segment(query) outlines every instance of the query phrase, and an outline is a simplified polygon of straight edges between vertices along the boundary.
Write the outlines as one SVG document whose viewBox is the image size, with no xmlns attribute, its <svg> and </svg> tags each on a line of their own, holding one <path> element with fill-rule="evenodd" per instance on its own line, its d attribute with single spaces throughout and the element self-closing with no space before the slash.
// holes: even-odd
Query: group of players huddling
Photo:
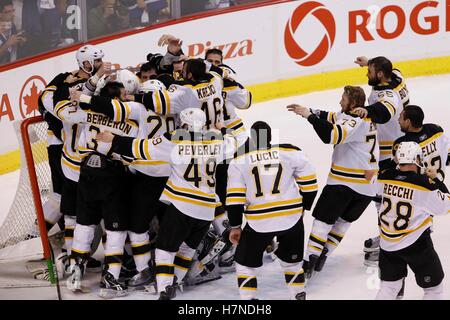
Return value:
<svg viewBox="0 0 450 320">
<path fill-rule="evenodd" d="M 450 199 L 443 181 L 450 144 L 439 125 L 423 124 L 424 115 L 420 107 L 409 104 L 409 97 L 403 77 L 387 58 L 357 58 L 357 64 L 368 67 L 369 83 L 373 88 L 366 107 L 364 89 L 346 85 L 340 103 L 342 110 L 336 113 L 312 109 L 295 104 L 286 107 L 310 121 L 322 142 L 334 145 L 330 175 L 313 211 L 314 222 L 305 254 L 303 216 L 304 210 L 311 210 L 318 190 L 315 168 L 301 149 L 290 144 L 271 144 L 271 128 L 266 122 L 256 121 L 248 132 L 235 109 L 249 109 L 252 100 L 251 93 L 236 81 L 236 71 L 223 63 L 221 50 L 209 49 L 204 59 L 189 59 L 182 54 L 182 41 L 170 35 L 163 35 L 157 44 L 168 47 L 165 55 L 150 53 L 137 74 L 125 69 L 111 71 L 111 64 L 103 61 L 104 53 L 93 45 L 82 46 L 76 53 L 79 70 L 59 74 L 48 85 L 39 98 L 40 110 L 48 124 L 48 153 L 52 176 L 53 191 L 44 207 L 48 231 L 57 223 L 64 231 L 64 245 L 57 259 L 58 272 L 71 291 L 84 291 L 83 276 L 89 270 L 102 270 L 99 295 L 105 298 L 119 297 L 138 290 L 157 291 L 161 300 L 173 299 L 183 286 L 220 278 L 220 273 L 235 270 L 240 296 L 244 299 L 257 299 L 257 269 L 262 266 L 264 253 L 270 249 L 280 262 L 291 299 L 306 300 L 305 281 L 322 270 L 327 258 L 342 240 L 351 223 L 359 218 L 371 201 L 378 202 L 380 237 L 366 240 L 367 262 L 379 264 L 382 283 L 377 299 L 393 299 L 402 294 L 408 264 L 428 298 L 443 298 L 443 270 L 430 238 L 432 215 L 449 213 Z M 91 257 L 96 251 L 101 238 L 105 260 L 101 263 Z"/>
</svg>

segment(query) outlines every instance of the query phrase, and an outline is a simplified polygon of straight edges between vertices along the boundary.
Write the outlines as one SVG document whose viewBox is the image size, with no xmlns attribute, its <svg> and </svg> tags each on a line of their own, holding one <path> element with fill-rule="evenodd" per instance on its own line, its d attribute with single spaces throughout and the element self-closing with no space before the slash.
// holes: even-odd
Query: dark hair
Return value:
<svg viewBox="0 0 450 320">
<path fill-rule="evenodd" d="M 105 97 L 113 99 L 120 98 L 121 94 L 121 89 L 125 87 L 122 83 L 115 81 L 111 81 L 113 82 L 108 82 L 101 90 L 99 95 L 103 97 Z"/>
<path fill-rule="evenodd" d="M 364 107 L 366 99 L 366 96 L 364 91 L 362 87 L 356 86 L 345 86 L 344 89 L 344 93 L 348 96 L 350 104 L 354 103 L 355 107 L 355 108 L 360 107 Z"/>
<path fill-rule="evenodd" d="M 266 122 L 262 121 L 257 121 L 252 125 L 251 130 L 251 137 L 252 141 L 256 144 L 257 149 L 266 149 L 270 147 L 272 138 L 271 129 L 271 128 Z"/>
<path fill-rule="evenodd" d="M 206 60 L 209 54 L 216 54 L 220 55 L 222 61 L 223 59 L 223 54 L 222 50 L 215 48 L 210 48 L 212 49 L 208 49 L 205 54 L 205 60 Z"/>
<path fill-rule="evenodd" d="M 142 64 L 140 68 L 140 71 L 138 72 L 147 72 L 153 70 L 157 70 L 157 69 L 156 65 L 153 64 L 149 62 L 145 62 L 147 63 Z"/>
<path fill-rule="evenodd" d="M 202 59 L 196 58 L 198 59 L 190 59 L 186 61 L 185 62 L 186 74 L 191 73 L 193 78 L 193 79 L 197 81 L 206 79 L 206 66 Z"/>
<path fill-rule="evenodd" d="M 383 72 L 386 78 L 390 78 L 392 74 L 393 66 L 391 61 L 385 57 L 379 56 L 381 57 L 376 57 L 368 61 L 368 66 L 373 65 L 377 73 L 381 71 Z"/>
<path fill-rule="evenodd" d="M 4 10 L 4 7 L 9 5 L 13 5 L 12 0 L 0 0 L 0 12 Z"/>
<path fill-rule="evenodd" d="M 418 106 L 416 105 L 407 105 L 404 109 L 403 114 L 403 118 L 409 120 L 414 128 L 419 128 L 423 126 L 424 114 L 423 110 Z"/>
</svg>

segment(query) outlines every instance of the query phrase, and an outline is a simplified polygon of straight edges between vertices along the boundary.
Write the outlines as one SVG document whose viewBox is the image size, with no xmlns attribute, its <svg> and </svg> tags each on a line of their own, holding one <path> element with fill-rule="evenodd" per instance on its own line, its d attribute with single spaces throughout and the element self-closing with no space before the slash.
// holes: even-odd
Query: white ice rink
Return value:
<svg viewBox="0 0 450 320">
<path fill-rule="evenodd" d="M 370 205 L 362 217 L 353 224 L 341 244 L 328 260 L 323 271 L 307 285 L 308 299 L 315 300 L 327 300 L 342 299 L 349 300 L 372 299 L 376 296 L 378 279 L 376 269 L 364 267 L 362 247 L 365 239 L 377 233 L 377 219 L 374 206 Z M 247 127 L 257 120 L 267 121 L 274 130 L 279 130 L 279 142 L 295 144 L 304 150 L 317 168 L 320 187 L 324 187 L 331 160 L 332 146 L 323 144 L 307 121 L 286 111 L 285 105 L 296 103 L 310 107 L 328 110 L 338 110 L 342 89 L 314 93 L 256 104 L 250 110 L 239 112 Z M 450 75 L 441 75 L 408 79 L 407 85 L 410 91 L 411 103 L 423 107 L 426 116 L 425 121 L 441 125 L 446 132 L 450 132 Z M 194 287 L 189 287 L 176 299 L 215 299 L 220 300 L 239 299 L 235 274 L 225 274 L 222 279 Z M 287 299 L 288 295 L 284 280 L 284 276 L 277 261 L 273 261 L 267 256 L 258 276 L 258 293 L 260 299 Z M 440 257 L 446 274 L 450 274 L 450 216 L 435 217 L 433 237 L 435 247 Z M 9 289 L 0 288 L 0 299 L 56 299 L 56 289 L 49 287 Z M 15 172 L 0 177 L 1 192 L 0 197 L 0 224 L 7 213 L 15 192 L 19 174 Z M 101 299 L 96 295 L 100 274 L 87 274 L 86 283 L 92 287 L 92 293 L 75 295 L 62 287 L 62 299 Z M 28 277 L 22 264 L 0 264 L 0 278 L 6 275 Z M 422 291 L 416 284 L 411 271 L 406 282 L 405 299 L 421 299 Z M 140 293 L 134 293 L 122 299 L 156 299 L 157 296 Z M 311 225 L 311 212 L 305 214 L 305 229 L 307 238 Z M 450 280 L 445 279 L 446 299 L 450 299 Z M 369 94 L 369 87 L 365 86 L 366 93 Z"/>
</svg>

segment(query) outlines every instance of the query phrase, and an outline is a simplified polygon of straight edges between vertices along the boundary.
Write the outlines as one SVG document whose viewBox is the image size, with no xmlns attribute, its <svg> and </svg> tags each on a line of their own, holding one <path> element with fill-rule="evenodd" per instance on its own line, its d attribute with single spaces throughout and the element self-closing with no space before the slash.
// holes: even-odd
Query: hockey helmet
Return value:
<svg viewBox="0 0 450 320">
<path fill-rule="evenodd" d="M 93 74 L 95 68 L 94 67 L 94 61 L 98 59 L 103 59 L 104 55 L 103 51 L 95 46 L 91 45 L 85 45 L 78 49 L 76 53 L 76 57 L 79 67 L 84 71 L 89 74 Z M 86 70 L 84 66 L 84 62 L 88 62 L 91 66 L 91 70 Z"/>
<path fill-rule="evenodd" d="M 423 156 L 422 149 L 418 143 L 410 141 L 406 142 L 401 142 L 399 145 L 395 155 L 398 165 L 405 164 L 415 164 L 420 167 L 422 167 L 423 161 Z"/>
<path fill-rule="evenodd" d="M 142 94 L 155 91 L 161 91 L 166 89 L 165 85 L 160 81 L 159 80 L 151 79 L 153 80 L 148 80 L 140 84 L 138 89 L 138 93 Z"/>
<path fill-rule="evenodd" d="M 180 112 L 180 119 L 181 125 L 182 127 L 185 123 L 188 127 L 188 131 L 198 132 L 202 130 L 206 123 L 206 116 L 204 112 L 200 109 L 198 108 L 187 108 Z"/>
<path fill-rule="evenodd" d="M 121 69 L 116 72 L 116 81 L 119 82 L 123 84 L 125 88 L 125 93 L 128 95 L 136 93 L 139 87 L 139 79 L 134 73 L 127 69 Z"/>
</svg>

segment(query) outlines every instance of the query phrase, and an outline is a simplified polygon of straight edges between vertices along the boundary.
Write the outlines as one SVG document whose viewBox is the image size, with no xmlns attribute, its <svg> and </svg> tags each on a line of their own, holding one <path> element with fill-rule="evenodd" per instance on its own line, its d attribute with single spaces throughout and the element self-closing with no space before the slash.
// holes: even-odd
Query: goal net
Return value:
<svg viewBox="0 0 450 320">
<path fill-rule="evenodd" d="M 13 202 L 0 227 L 0 269 L 7 270 L 1 265 L 13 261 L 46 258 L 51 271 L 51 256 L 43 213 L 42 204 L 46 202 L 52 189 L 51 176 L 47 152 L 47 123 L 39 116 L 15 122 L 14 126 L 18 139 L 20 150 L 20 175 L 17 189 Z M 2 280 L 0 284 L 4 286 L 5 277 L 0 270 L 0 276 Z M 27 274 L 32 280 L 32 276 Z"/>
</svg>

